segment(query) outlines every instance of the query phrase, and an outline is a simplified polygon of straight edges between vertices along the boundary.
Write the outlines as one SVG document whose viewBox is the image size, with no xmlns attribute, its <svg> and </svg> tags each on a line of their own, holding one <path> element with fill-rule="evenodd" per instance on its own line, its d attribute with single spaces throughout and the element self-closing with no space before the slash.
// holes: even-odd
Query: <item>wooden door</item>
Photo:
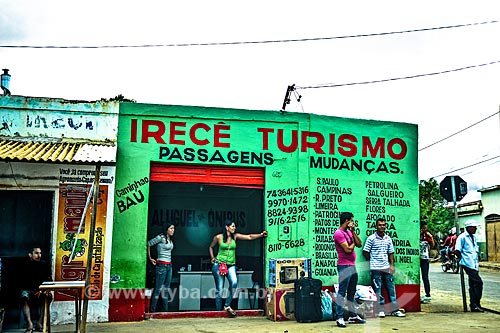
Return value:
<svg viewBox="0 0 500 333">
<path fill-rule="evenodd" d="M 491 222 L 487 224 L 487 241 L 488 257 L 488 261 L 500 261 L 500 222 Z"/>
</svg>

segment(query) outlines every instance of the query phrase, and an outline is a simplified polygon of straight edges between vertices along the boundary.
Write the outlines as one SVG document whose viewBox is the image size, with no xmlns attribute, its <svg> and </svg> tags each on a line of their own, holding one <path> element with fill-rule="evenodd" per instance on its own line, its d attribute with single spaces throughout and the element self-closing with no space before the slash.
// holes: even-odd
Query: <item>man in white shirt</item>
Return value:
<svg viewBox="0 0 500 333">
<path fill-rule="evenodd" d="M 466 231 L 459 235 L 456 241 L 455 248 L 455 253 L 460 261 L 459 263 L 463 268 L 468 276 L 470 301 L 471 312 L 485 312 L 481 307 L 480 302 L 482 296 L 483 282 L 479 274 L 479 246 L 475 234 L 477 230 L 478 223 L 473 220 L 467 220 L 465 224 Z"/>
<path fill-rule="evenodd" d="M 363 250 L 363 254 L 366 259 L 370 261 L 370 271 L 372 286 L 377 295 L 378 301 L 377 311 L 380 318 L 385 317 L 385 300 L 382 294 L 382 287 L 385 287 L 389 298 L 389 303 L 390 315 L 398 317 L 405 317 L 404 313 L 400 311 L 396 296 L 394 277 L 393 275 L 395 271 L 394 262 L 394 248 L 392 240 L 389 235 L 385 234 L 386 226 L 386 220 L 380 217 L 376 222 L 377 231 L 367 238 Z"/>
</svg>

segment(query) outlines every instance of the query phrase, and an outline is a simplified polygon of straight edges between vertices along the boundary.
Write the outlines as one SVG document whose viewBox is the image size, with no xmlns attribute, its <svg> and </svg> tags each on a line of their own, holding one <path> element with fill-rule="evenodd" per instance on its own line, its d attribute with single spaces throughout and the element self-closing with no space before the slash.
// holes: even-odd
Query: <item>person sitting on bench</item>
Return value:
<svg viewBox="0 0 500 333">
<path fill-rule="evenodd" d="M 45 294 L 40 292 L 39 287 L 43 281 L 51 281 L 51 271 L 49 266 L 45 261 L 41 259 L 41 247 L 33 247 L 22 267 L 22 273 L 20 277 L 21 295 L 22 309 L 28 324 L 28 326 L 25 332 L 28 333 L 32 333 L 34 328 L 33 322 L 31 316 L 30 303 L 35 307 L 35 311 L 38 315 L 38 320 L 36 330 L 42 331 L 43 313 L 41 310 L 45 300 Z"/>
</svg>

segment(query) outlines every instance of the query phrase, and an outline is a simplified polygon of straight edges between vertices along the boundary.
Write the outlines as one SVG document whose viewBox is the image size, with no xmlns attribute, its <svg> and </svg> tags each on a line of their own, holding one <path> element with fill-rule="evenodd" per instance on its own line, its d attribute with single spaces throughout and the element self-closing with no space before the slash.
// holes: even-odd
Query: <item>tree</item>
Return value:
<svg viewBox="0 0 500 333">
<path fill-rule="evenodd" d="M 449 230 L 454 226 L 454 220 L 452 212 L 447 208 L 448 202 L 440 195 L 439 183 L 434 179 L 432 178 L 428 180 L 421 180 L 419 184 L 420 215 L 420 220 L 427 223 L 427 228 L 433 235 L 442 234 L 447 235 Z"/>
</svg>

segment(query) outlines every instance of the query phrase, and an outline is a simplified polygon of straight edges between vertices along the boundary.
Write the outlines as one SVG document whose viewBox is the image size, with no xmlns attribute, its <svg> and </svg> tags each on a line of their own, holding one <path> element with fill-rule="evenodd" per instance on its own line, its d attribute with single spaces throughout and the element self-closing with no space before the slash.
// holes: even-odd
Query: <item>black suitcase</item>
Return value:
<svg viewBox="0 0 500 333">
<path fill-rule="evenodd" d="M 322 320 L 321 297 L 322 282 L 318 279 L 311 278 L 305 277 L 307 278 L 301 278 L 295 281 L 294 285 L 295 293 L 295 318 L 297 322 L 317 322 Z"/>
</svg>

